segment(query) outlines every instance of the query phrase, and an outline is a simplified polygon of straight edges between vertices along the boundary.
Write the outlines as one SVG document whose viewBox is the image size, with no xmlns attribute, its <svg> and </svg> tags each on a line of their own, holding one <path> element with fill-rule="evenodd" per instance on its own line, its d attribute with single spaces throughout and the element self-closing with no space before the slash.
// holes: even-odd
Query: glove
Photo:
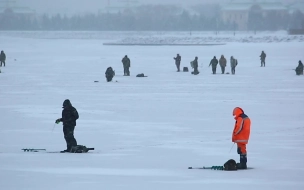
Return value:
<svg viewBox="0 0 304 190">
<path fill-rule="evenodd" d="M 54 122 L 57 124 L 61 123 L 60 122 L 60 119 L 58 119 Z"/>
</svg>

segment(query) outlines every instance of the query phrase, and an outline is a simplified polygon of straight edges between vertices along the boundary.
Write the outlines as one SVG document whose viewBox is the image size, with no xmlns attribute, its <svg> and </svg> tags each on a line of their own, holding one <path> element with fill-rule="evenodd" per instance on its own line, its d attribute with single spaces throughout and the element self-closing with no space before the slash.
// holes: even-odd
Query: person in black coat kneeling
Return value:
<svg viewBox="0 0 304 190">
<path fill-rule="evenodd" d="M 302 60 L 300 60 L 298 65 L 295 70 L 297 76 L 298 75 L 303 75 L 303 63 L 300 61 Z"/>
<path fill-rule="evenodd" d="M 111 82 L 114 76 L 115 76 L 115 71 L 111 68 L 113 67 L 108 67 L 105 73 L 105 76 L 107 80 L 107 82 Z"/>
<path fill-rule="evenodd" d="M 194 60 L 191 62 L 191 66 L 192 66 L 194 70 L 195 71 L 191 72 L 191 74 L 198 75 L 199 74 L 198 67 L 198 57 L 196 56 Z"/>
</svg>

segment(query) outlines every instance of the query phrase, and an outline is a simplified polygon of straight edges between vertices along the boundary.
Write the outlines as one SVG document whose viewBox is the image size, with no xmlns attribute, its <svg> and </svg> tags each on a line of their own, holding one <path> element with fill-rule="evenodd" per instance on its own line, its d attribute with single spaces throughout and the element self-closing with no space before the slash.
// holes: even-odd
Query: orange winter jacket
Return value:
<svg viewBox="0 0 304 190">
<path fill-rule="evenodd" d="M 250 119 L 244 112 L 241 108 L 237 107 L 233 110 L 233 115 L 235 116 L 235 120 L 236 120 L 234 128 L 232 135 L 232 142 L 238 143 L 242 143 L 247 144 L 249 139 L 250 133 L 251 120 Z"/>
</svg>

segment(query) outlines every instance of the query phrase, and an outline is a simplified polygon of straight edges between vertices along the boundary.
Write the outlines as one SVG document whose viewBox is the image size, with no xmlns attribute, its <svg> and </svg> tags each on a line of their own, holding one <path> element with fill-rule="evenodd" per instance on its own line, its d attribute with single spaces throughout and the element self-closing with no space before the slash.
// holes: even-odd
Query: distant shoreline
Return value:
<svg viewBox="0 0 304 190">
<path fill-rule="evenodd" d="M 120 46 L 211 46 L 222 45 L 226 45 L 226 43 L 210 44 L 150 44 L 134 43 L 103 43 L 103 45 Z"/>
</svg>

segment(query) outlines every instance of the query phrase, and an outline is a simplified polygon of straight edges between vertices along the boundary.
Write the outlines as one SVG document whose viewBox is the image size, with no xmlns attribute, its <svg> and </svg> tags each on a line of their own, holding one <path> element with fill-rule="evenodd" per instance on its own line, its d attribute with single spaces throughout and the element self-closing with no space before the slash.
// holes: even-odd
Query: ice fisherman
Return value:
<svg viewBox="0 0 304 190">
<path fill-rule="evenodd" d="M 63 103 L 62 117 L 56 120 L 55 123 L 58 124 L 61 122 L 63 123 L 63 130 L 64 138 L 66 142 L 67 148 L 64 152 L 70 152 L 72 148 L 72 147 L 77 146 L 77 142 L 74 136 L 74 130 L 76 125 L 76 121 L 79 117 L 79 115 L 76 109 L 76 108 L 73 107 L 69 99 L 65 99 Z"/>
</svg>

